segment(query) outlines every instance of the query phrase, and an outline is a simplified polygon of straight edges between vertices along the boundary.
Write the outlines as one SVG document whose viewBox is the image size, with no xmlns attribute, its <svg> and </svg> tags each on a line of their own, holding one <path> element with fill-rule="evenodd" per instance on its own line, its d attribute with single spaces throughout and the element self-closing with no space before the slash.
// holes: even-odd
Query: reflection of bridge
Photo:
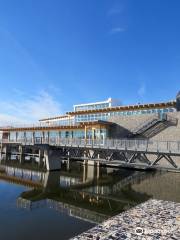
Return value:
<svg viewBox="0 0 180 240">
<path fill-rule="evenodd" d="M 88 192 L 91 194 L 96 194 L 101 196 L 103 195 L 107 195 L 115 193 L 122 190 L 121 189 L 129 184 L 135 184 L 154 175 L 154 172 L 135 172 L 129 171 L 131 172 L 110 168 L 105 168 L 108 172 L 105 176 L 109 182 L 105 181 L 104 185 L 101 177 L 100 170 L 93 166 L 83 165 L 81 175 L 77 176 L 67 172 L 62 171 L 50 172 L 46 172 L 36 171 L 18 168 L 9 166 L 1 165 L 0 172 L 0 178 L 12 183 L 23 185 L 29 187 L 49 189 L 47 190 L 50 191 L 56 188 L 70 188 L 77 189 L 75 188 L 81 189 L 81 192 Z"/>
<path fill-rule="evenodd" d="M 17 200 L 17 207 L 32 210 L 36 208 L 47 208 L 56 210 L 77 218 L 96 223 L 103 221 L 106 217 L 111 216 L 150 198 L 150 197 L 154 196 L 155 188 L 153 183 L 153 189 L 150 188 L 146 191 L 147 182 L 151 183 L 151 177 L 154 183 L 156 176 L 166 176 L 167 183 L 169 178 L 169 175 L 165 175 L 168 173 L 150 172 L 120 170 L 111 168 L 101 168 L 98 176 L 96 173 L 97 170 L 95 166 L 91 166 L 85 165 L 81 166 L 81 170 L 73 175 L 73 171 L 77 168 L 77 164 L 72 163 L 69 167 L 73 169 L 69 172 L 58 171 L 54 172 L 39 172 L 9 167 L 3 167 L 0 173 L 0 180 L 2 175 L 7 177 L 1 179 L 31 187 L 32 188 L 22 193 Z M 157 191 L 159 194 L 159 183 L 157 183 Z M 162 187 L 163 189 L 167 186 L 166 182 Z M 172 180 L 169 185 L 174 186 Z M 158 182 L 165 183 L 157 178 Z M 72 168 L 76 165 L 74 169 Z"/>
<path fill-rule="evenodd" d="M 153 172 L 131 172 L 133 171 L 128 172 L 124 172 L 117 169 L 109 168 L 105 168 L 109 172 L 105 175 L 108 180 L 113 182 L 109 185 L 105 184 L 101 183 L 100 170 L 93 166 L 83 165 L 81 175 L 75 176 L 70 173 L 61 171 L 51 172 L 46 172 L 36 171 L 18 168 L 9 166 L 1 165 L 0 172 L 0 178 L 9 182 L 22 185 L 29 187 L 40 188 L 48 189 L 48 191 L 57 188 L 69 188 L 73 187 L 73 190 L 77 188 L 89 193 L 100 195 L 106 195 L 115 193 L 119 191 L 124 187 L 129 184 L 135 184 L 142 180 L 146 179 L 152 176 Z M 117 173 L 115 178 L 113 177 L 114 170 L 116 173 L 120 172 L 118 175 L 118 179 L 114 180 L 117 178 Z"/>
<path fill-rule="evenodd" d="M 122 198 L 121 200 L 120 200 L 116 198 L 113 198 L 111 195 L 121 191 L 122 189 L 128 185 L 138 184 L 140 182 L 147 179 L 151 179 L 155 174 L 154 172 L 138 172 L 136 171 L 131 174 L 126 176 L 120 180 L 113 183 L 114 184 L 108 185 L 99 185 L 87 187 L 82 188 L 81 191 L 81 192 L 94 194 L 95 195 L 100 195 L 101 197 L 109 195 L 109 198 L 114 199 L 114 200 L 123 202 Z M 160 173 L 158 174 L 162 174 L 164 173 Z"/>
<path fill-rule="evenodd" d="M 61 213 L 64 213 L 68 215 L 76 218 L 81 219 L 85 221 L 91 222 L 96 224 L 101 222 L 108 218 L 108 216 L 103 214 L 98 213 L 94 211 L 92 211 L 88 209 L 77 207 L 73 205 L 50 199 L 42 200 L 34 202 L 24 199 L 20 197 L 20 198 L 17 199 L 17 206 L 18 208 L 22 208 L 30 210 L 38 208 L 47 207 L 45 208 L 53 209 Z"/>
<path fill-rule="evenodd" d="M 95 163 L 110 164 L 114 162 L 116 165 L 124 167 L 132 167 L 149 169 L 153 169 L 160 168 L 173 170 L 180 171 L 180 142 L 166 141 L 138 140 L 116 139 L 107 139 L 102 141 L 96 140 L 70 139 L 62 139 L 58 138 L 42 139 L 36 138 L 32 140 L 27 139 L 23 139 L 16 142 L 3 141 L 1 144 L 1 151 L 7 152 L 7 148 L 15 145 L 19 147 L 19 152 L 23 155 L 27 148 L 34 148 L 38 149 L 39 153 L 39 161 L 40 163 L 43 156 L 47 169 L 50 170 L 60 168 L 60 158 L 64 157 L 65 158 L 74 159 L 91 160 L 89 164 Z"/>
<path fill-rule="evenodd" d="M 114 184 L 112 189 L 113 193 L 114 193 L 121 190 L 124 187 L 130 184 L 132 185 L 137 183 L 138 182 L 142 181 L 151 177 L 152 177 L 152 173 L 150 174 L 149 172 L 148 174 L 145 172 L 136 172 L 131 175 Z"/>
<path fill-rule="evenodd" d="M 12 183 L 17 184 L 23 185 L 29 187 L 43 187 L 43 182 L 45 178 L 45 174 L 47 173 L 35 171 L 23 169 L 13 167 L 5 166 L 1 166 L 0 177 L 0 179 L 2 179 Z"/>
<path fill-rule="evenodd" d="M 125 184 L 125 180 L 129 185 L 130 181 L 127 172 L 127 170 L 123 177 L 123 169 L 117 175 L 117 168 L 113 173 L 113 169 L 106 169 L 109 173 L 105 173 L 100 172 L 98 180 L 96 174 L 92 173 L 97 171 L 94 166 L 87 166 L 87 165 L 82 168 L 81 176 L 75 178 L 72 174 L 68 176 L 68 171 L 63 176 L 63 172 L 59 171 L 53 172 L 39 172 L 3 166 L 4 172 L 1 170 L 0 180 L 1 175 L 6 176 L 2 178 L 14 183 L 16 183 L 30 187 L 35 189 L 33 189 L 23 192 L 17 201 L 17 206 L 21 208 L 31 209 L 38 208 L 51 208 L 61 212 L 61 211 L 71 216 L 89 221 L 94 223 L 98 223 L 104 220 L 108 216 L 110 216 L 117 212 L 137 204 L 135 198 L 131 199 L 128 195 L 119 196 L 111 195 L 114 191 L 117 192 L 116 185 L 123 181 L 122 189 Z M 135 181 L 134 178 L 138 179 L 138 175 L 142 176 L 141 172 L 134 174 L 130 171 L 132 181 Z M 146 199 L 149 197 L 145 195 L 141 195 L 141 200 Z M 98 191 L 89 191 L 90 188 L 96 189 L 97 186 Z M 86 172 L 86 176 L 84 179 L 84 172 Z M 88 171 L 87 168 L 89 168 L 89 174 L 87 175 Z M 118 189 L 121 192 L 120 186 Z M 109 189 L 106 192 L 105 189 Z M 130 193 L 134 195 L 134 192 Z"/>
</svg>

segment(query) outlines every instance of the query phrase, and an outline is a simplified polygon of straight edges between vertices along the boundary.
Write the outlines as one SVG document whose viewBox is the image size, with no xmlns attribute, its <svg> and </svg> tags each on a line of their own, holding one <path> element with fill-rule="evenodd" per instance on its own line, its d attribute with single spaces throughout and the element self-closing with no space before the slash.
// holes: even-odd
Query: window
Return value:
<svg viewBox="0 0 180 240">
<path fill-rule="evenodd" d="M 16 132 L 10 132 L 10 141 L 15 141 L 16 139 Z"/>
<path fill-rule="evenodd" d="M 33 137 L 33 132 L 26 132 L 26 139 L 32 139 Z"/>
<path fill-rule="evenodd" d="M 24 132 L 18 132 L 17 135 L 18 140 L 19 139 L 23 139 L 24 137 Z"/>
</svg>

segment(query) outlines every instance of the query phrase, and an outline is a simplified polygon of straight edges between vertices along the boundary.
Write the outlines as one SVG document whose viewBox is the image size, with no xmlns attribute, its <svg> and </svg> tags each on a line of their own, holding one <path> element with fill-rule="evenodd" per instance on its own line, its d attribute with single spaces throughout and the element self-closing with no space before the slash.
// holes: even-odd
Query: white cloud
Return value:
<svg viewBox="0 0 180 240">
<path fill-rule="evenodd" d="M 46 91 L 42 90 L 37 94 L 32 96 L 28 96 L 28 94 L 23 93 L 23 98 L 13 101 L 14 100 L 3 102 L 2 100 L 0 103 L 0 125 L 5 125 L 13 123 L 30 123 L 35 122 L 42 118 L 47 117 L 53 116 L 61 114 L 61 105 Z"/>
<path fill-rule="evenodd" d="M 141 85 L 138 90 L 138 96 L 140 97 L 144 97 L 144 96 L 146 93 L 146 87 L 144 83 L 142 84 Z"/>
<path fill-rule="evenodd" d="M 125 28 L 119 27 L 115 27 L 117 28 L 112 28 L 110 32 L 110 34 L 115 34 L 120 33 L 125 31 Z"/>
</svg>

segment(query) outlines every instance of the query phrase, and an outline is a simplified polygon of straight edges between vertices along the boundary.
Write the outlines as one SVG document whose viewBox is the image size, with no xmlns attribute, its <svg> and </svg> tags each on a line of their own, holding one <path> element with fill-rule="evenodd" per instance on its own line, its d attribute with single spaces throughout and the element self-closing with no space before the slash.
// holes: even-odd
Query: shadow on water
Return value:
<svg viewBox="0 0 180 240">
<path fill-rule="evenodd" d="M 119 213 L 151 198 L 154 198 L 173 201 L 180 202 L 180 191 L 179 187 L 180 181 L 180 176 L 178 173 L 137 171 L 124 169 L 106 168 L 100 168 L 93 166 L 88 166 L 78 162 L 63 161 L 61 170 L 54 172 L 46 172 L 42 169 L 37 168 L 36 162 L 32 161 L 23 165 L 19 166 L 18 161 L 9 159 L 5 165 L 1 165 L 0 170 L 0 189 L 2 180 L 11 185 L 19 185 L 25 187 L 16 196 L 16 207 L 17 211 L 26 210 L 30 210 L 31 213 L 42 210 L 40 218 L 42 220 L 44 212 L 54 210 L 53 219 L 57 218 L 57 214 L 61 215 L 61 220 L 68 218 L 76 219 L 77 225 L 75 229 L 70 232 L 64 229 L 60 230 L 56 224 L 56 232 L 63 234 L 63 239 L 67 239 L 72 236 L 86 230 L 96 224 L 101 222 L 109 217 Z M 68 222 L 65 227 L 71 227 Z M 28 169 L 23 169 L 24 166 Z M 0 200 L 1 205 L 3 200 Z M 30 227 L 33 227 L 31 222 Z M 81 223 L 88 223 L 84 225 Z M 13 214 L 12 211 L 9 215 Z"/>
</svg>

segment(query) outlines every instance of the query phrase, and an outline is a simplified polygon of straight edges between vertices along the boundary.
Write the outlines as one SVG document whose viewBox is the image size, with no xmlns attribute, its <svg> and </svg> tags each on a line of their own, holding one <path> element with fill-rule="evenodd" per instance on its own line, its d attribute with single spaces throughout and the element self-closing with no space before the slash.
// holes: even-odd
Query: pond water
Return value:
<svg viewBox="0 0 180 240">
<path fill-rule="evenodd" d="M 22 166 L 10 166 L 0 165 L 0 239 L 12 240 L 13 239 L 21 240 L 38 239 L 44 239 L 63 240 L 68 239 L 92 227 L 96 224 L 101 222 L 109 217 L 119 213 L 151 198 L 180 202 L 180 174 L 167 172 L 155 172 L 151 171 L 147 172 L 112 168 L 99 168 L 92 166 L 87 166 L 83 165 L 79 162 L 70 162 L 64 161 L 61 171 L 51 172 L 47 172 L 23 169 Z"/>
</svg>

